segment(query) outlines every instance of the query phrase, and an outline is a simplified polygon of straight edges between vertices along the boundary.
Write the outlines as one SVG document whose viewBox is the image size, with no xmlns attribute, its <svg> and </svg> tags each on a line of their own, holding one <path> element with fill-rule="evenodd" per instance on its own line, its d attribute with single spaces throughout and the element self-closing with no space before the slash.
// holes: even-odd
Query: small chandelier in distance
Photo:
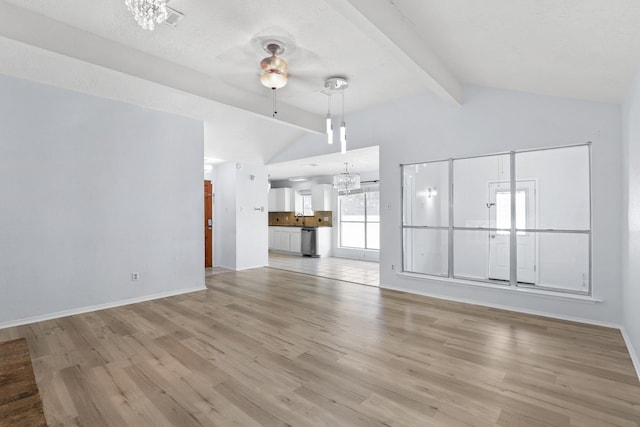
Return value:
<svg viewBox="0 0 640 427">
<path fill-rule="evenodd" d="M 350 173 L 348 169 L 348 163 L 345 163 L 345 172 L 333 176 L 333 188 L 339 191 L 339 192 L 355 190 L 360 188 L 360 175 L 358 174 Z"/>
<path fill-rule="evenodd" d="M 156 23 L 163 23 L 168 17 L 168 12 L 166 4 L 167 0 L 125 0 L 125 3 L 129 11 L 133 14 L 136 21 L 143 29 L 147 29 L 153 31 Z"/>
</svg>

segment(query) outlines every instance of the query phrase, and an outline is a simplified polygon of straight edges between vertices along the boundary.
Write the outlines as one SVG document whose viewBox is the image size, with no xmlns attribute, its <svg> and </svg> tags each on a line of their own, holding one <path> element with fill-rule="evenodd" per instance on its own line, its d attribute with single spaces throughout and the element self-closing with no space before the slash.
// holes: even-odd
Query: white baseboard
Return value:
<svg viewBox="0 0 640 427">
<path fill-rule="evenodd" d="M 631 341 L 626 330 L 624 326 L 620 328 L 622 335 L 624 339 L 638 378 L 640 381 L 640 361 Z"/>
<path fill-rule="evenodd" d="M 259 268 L 268 267 L 268 265 L 257 265 L 253 266 L 245 267 L 235 269 L 235 271 L 242 271 Z"/>
<path fill-rule="evenodd" d="M 242 271 L 259 268 L 268 267 L 270 266 L 267 264 L 262 264 L 258 265 L 239 268 L 226 266 L 222 265 L 217 265 L 214 267 L 219 267 L 234 271 Z"/>
<path fill-rule="evenodd" d="M 137 303 L 179 295 L 199 291 L 206 290 L 206 286 L 184 289 L 166 292 L 122 300 L 101 304 L 51 313 L 33 317 L 20 319 L 3 323 L 0 323 L 0 329 L 24 325 L 39 322 L 80 314 L 91 312 Z"/>
<path fill-rule="evenodd" d="M 488 303 L 471 299 L 453 297 L 422 291 L 410 290 L 381 284 L 379 288 L 392 290 L 407 293 L 420 295 L 439 299 L 476 305 L 516 312 L 552 318 L 560 320 L 564 320 L 616 329 L 621 329 L 621 325 L 614 323 L 563 315 L 536 310 L 528 309 L 505 305 Z"/>
</svg>

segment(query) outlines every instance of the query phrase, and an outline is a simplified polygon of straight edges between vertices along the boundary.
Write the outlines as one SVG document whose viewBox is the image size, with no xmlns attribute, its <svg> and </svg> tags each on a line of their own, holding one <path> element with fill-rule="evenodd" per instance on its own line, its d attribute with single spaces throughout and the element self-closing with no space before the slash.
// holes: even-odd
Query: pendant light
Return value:
<svg viewBox="0 0 640 427">
<path fill-rule="evenodd" d="M 341 149 L 341 153 L 344 154 L 346 153 L 346 124 L 344 120 L 344 89 L 341 94 L 342 94 L 342 112 L 340 128 L 340 137 Z"/>
<path fill-rule="evenodd" d="M 342 77 L 333 77 L 326 80 L 324 85 L 325 89 L 321 92 L 328 96 L 328 111 L 326 119 L 326 129 L 328 137 L 328 143 L 333 144 L 334 133 L 333 129 L 331 111 L 331 104 L 332 96 L 337 93 L 340 93 L 342 97 L 342 112 L 340 126 L 340 132 L 341 152 L 346 154 L 346 125 L 344 119 L 344 90 L 348 87 L 348 83 L 346 79 Z"/>
<path fill-rule="evenodd" d="M 333 144 L 333 130 L 331 112 L 331 94 L 329 94 L 328 97 L 328 110 L 326 118 L 326 131 L 328 139 L 328 144 Z"/>
</svg>

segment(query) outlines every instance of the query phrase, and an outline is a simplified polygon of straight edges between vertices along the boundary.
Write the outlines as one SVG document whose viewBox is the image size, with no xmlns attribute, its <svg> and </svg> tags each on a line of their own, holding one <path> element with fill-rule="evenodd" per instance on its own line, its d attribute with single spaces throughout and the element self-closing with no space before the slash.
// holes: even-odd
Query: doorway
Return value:
<svg viewBox="0 0 640 427">
<path fill-rule="evenodd" d="M 212 182 L 208 180 L 204 180 L 204 232 L 205 240 L 204 238 L 205 256 L 205 268 L 211 268 L 213 263 L 212 230 L 213 223 L 212 221 L 213 201 L 213 197 Z"/>
<path fill-rule="evenodd" d="M 511 221 L 511 194 L 510 183 L 500 182 L 491 182 L 489 186 L 489 221 L 492 228 L 497 228 L 498 230 L 489 232 L 489 243 L 488 278 L 494 280 L 509 281 L 510 275 L 510 235 Z M 516 235 L 517 243 L 517 281 L 521 283 L 536 284 L 536 243 L 534 233 L 523 231 L 517 231 Z M 536 228 L 536 201 L 535 180 L 524 180 L 516 182 L 516 206 L 515 213 L 517 229 L 529 229 Z"/>
</svg>

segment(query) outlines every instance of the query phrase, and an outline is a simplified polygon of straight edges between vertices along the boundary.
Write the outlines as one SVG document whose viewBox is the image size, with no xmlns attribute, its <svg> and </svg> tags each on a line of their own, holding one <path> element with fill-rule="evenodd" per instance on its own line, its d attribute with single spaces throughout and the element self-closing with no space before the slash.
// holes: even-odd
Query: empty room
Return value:
<svg viewBox="0 0 640 427">
<path fill-rule="evenodd" d="M 640 3 L 630 0 L 509 1 L 363 0 L 126 0 L 88 1 L 0 0 L 0 426 L 640 426 L 640 25 Z"/>
</svg>

